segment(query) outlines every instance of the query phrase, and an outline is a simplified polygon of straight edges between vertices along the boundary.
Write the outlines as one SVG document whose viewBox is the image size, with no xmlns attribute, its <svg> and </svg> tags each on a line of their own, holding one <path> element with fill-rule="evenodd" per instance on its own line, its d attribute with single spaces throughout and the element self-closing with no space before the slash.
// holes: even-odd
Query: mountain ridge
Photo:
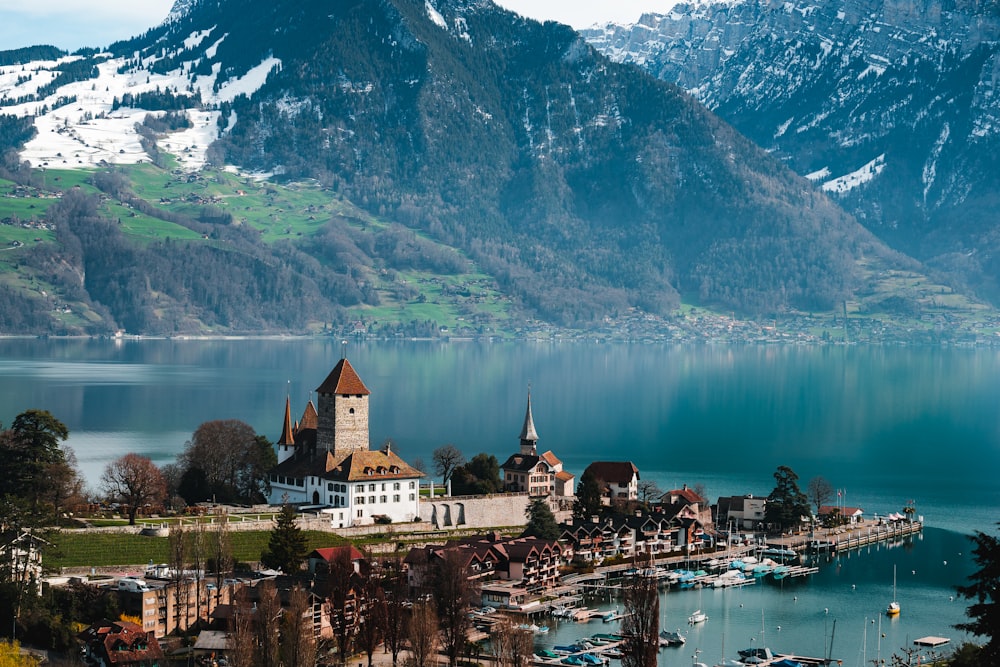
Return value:
<svg viewBox="0 0 1000 667">
<path fill-rule="evenodd" d="M 390 0 L 342 3 L 335 13 L 318 0 L 269 2 L 266 11 L 250 12 L 246 0 L 201 0 L 138 37 L 111 45 L 110 55 L 82 54 L 78 77 L 46 97 L 27 101 L 44 131 L 22 153 L 55 159 L 51 147 L 34 149 L 58 136 L 74 148 L 60 160 L 94 160 L 104 170 L 118 161 L 153 160 L 169 166 L 172 154 L 191 171 L 206 163 L 266 173 L 277 179 L 315 178 L 327 191 L 454 247 L 491 275 L 525 315 L 568 326 L 583 326 L 632 308 L 663 316 L 677 308 L 682 297 L 706 305 L 758 315 L 804 310 L 832 310 L 863 286 L 858 262 L 876 260 L 887 268 L 914 267 L 912 262 L 886 248 L 825 196 L 672 85 L 599 56 L 568 27 L 525 20 L 488 2 Z M 98 127 L 115 127 L 128 141 L 103 150 L 83 133 Z M 241 220 L 225 199 L 200 213 L 228 228 Z M 297 253 L 315 253 L 311 235 L 290 243 Z M 345 266 L 350 283 L 365 283 Z"/>
<path fill-rule="evenodd" d="M 591 44 L 615 60 L 637 64 L 661 78 L 676 83 L 799 173 L 812 179 L 883 241 L 996 303 L 1000 302 L 1000 250 L 991 219 L 1000 185 L 996 150 L 1000 133 L 1000 98 L 995 93 L 1000 71 L 1000 13 L 994 3 L 885 0 L 851 0 L 847 2 L 762 2 L 743 0 L 728 3 L 680 4 L 664 15 L 645 14 L 637 24 L 581 31 Z"/>
</svg>

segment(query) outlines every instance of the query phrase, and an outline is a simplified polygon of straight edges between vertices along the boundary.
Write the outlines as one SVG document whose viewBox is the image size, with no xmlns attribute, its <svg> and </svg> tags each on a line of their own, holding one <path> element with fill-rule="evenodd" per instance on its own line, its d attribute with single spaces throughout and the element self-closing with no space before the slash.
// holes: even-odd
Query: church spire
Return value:
<svg viewBox="0 0 1000 667">
<path fill-rule="evenodd" d="M 280 446 L 294 446 L 294 431 L 291 418 L 290 407 L 290 398 L 286 395 L 286 404 L 283 425 L 281 435 L 277 443 Z"/>
<path fill-rule="evenodd" d="M 520 436 L 521 453 L 527 455 L 537 455 L 536 444 L 537 446 L 538 436 L 533 421 L 531 406 L 531 396 L 529 387 L 526 412 Z"/>
</svg>

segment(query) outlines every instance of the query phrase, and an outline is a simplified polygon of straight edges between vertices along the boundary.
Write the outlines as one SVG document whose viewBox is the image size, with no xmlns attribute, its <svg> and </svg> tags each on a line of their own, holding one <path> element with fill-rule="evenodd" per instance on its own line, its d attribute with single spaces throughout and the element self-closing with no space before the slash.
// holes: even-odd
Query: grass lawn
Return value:
<svg viewBox="0 0 1000 667">
<path fill-rule="evenodd" d="M 169 540 L 165 537 L 155 537 L 127 534 L 65 531 L 46 537 L 54 546 L 43 554 L 45 568 L 54 570 L 65 567 L 90 567 L 144 565 L 150 562 L 157 563 L 169 562 Z M 267 546 L 271 531 L 256 531 L 236 532 L 229 532 L 234 557 L 241 562 L 257 562 Z M 303 531 L 309 551 L 318 548 L 342 545 L 348 543 L 346 539 L 330 533 L 318 531 Z"/>
</svg>

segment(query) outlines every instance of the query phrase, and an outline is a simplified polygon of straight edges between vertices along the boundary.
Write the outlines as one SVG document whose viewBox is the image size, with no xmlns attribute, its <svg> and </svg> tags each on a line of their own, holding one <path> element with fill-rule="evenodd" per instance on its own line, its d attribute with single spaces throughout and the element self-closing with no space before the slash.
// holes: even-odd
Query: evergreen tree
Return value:
<svg viewBox="0 0 1000 667">
<path fill-rule="evenodd" d="M 773 526 L 782 530 L 799 526 L 802 517 L 810 517 L 810 505 L 807 497 L 799 488 L 797 482 L 798 476 L 792 469 L 786 466 L 780 466 L 774 474 L 776 486 L 767 499 L 765 510 L 765 520 Z"/>
<path fill-rule="evenodd" d="M 974 602 L 967 609 L 968 623 L 956 624 L 956 628 L 989 639 L 983 647 L 978 657 L 980 665 L 1000 665 L 1000 638 L 996 635 L 1000 626 L 1000 600 L 997 595 L 1000 590 L 1000 540 L 996 537 L 977 531 L 971 538 L 975 544 L 972 555 L 980 569 L 970 575 L 970 584 L 956 589 L 961 596 Z"/>
<path fill-rule="evenodd" d="M 528 522 L 522 535 L 554 540 L 559 538 L 559 527 L 546 499 L 542 498 L 533 499 L 527 509 Z"/>
<path fill-rule="evenodd" d="M 264 566 L 279 570 L 286 574 L 293 574 L 298 571 L 307 553 L 306 541 L 299 528 L 295 524 L 296 511 L 291 505 L 285 504 L 277 518 L 275 527 L 271 531 L 268 548 L 261 556 L 261 562 Z"/>
<path fill-rule="evenodd" d="M 603 506 L 602 484 L 589 468 L 582 474 L 580 485 L 577 492 L 573 507 L 573 518 L 581 521 L 588 520 L 593 516 L 601 514 Z"/>
</svg>

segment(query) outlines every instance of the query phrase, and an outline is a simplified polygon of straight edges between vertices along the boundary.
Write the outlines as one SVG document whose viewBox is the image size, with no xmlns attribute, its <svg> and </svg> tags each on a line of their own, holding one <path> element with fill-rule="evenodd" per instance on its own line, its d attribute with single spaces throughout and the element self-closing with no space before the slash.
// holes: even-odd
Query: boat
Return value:
<svg viewBox="0 0 1000 667">
<path fill-rule="evenodd" d="M 679 629 L 676 631 L 669 631 L 663 630 L 660 634 L 661 644 L 667 646 L 678 646 L 682 645 L 686 642 L 686 638 L 681 633 Z"/>
<path fill-rule="evenodd" d="M 624 656 L 623 651 L 617 648 L 613 648 L 605 651 L 602 654 L 609 658 L 620 659 Z"/>
<path fill-rule="evenodd" d="M 901 609 L 899 604 L 896 599 L 896 567 L 894 564 L 893 571 L 893 600 L 887 605 L 886 614 L 889 616 L 896 616 L 900 614 Z"/>
<path fill-rule="evenodd" d="M 583 653 L 579 656 L 584 662 L 584 664 L 593 666 L 598 665 L 603 665 L 605 661 L 600 657 L 591 653 L 587 652 Z"/>
<path fill-rule="evenodd" d="M 746 577 L 741 569 L 728 569 L 717 577 L 712 584 L 714 588 L 719 588 L 741 584 L 746 581 Z"/>
<path fill-rule="evenodd" d="M 779 565 L 775 566 L 771 573 L 774 580 L 781 580 L 788 576 L 791 570 L 791 567 L 787 565 Z"/>
<path fill-rule="evenodd" d="M 561 663 L 578 667 L 586 664 L 584 660 L 580 657 L 575 655 L 568 655 L 560 660 Z"/>
<path fill-rule="evenodd" d="M 611 622 L 622 619 L 624 617 L 622 613 L 616 608 L 603 613 L 601 617 L 604 622 Z"/>
<path fill-rule="evenodd" d="M 544 649 L 540 649 L 535 651 L 535 655 L 542 659 L 555 659 L 559 658 L 564 657 L 565 654 L 557 652 L 552 650 Z"/>
<path fill-rule="evenodd" d="M 700 610 L 697 610 L 688 617 L 688 623 L 692 625 L 704 622 L 709 618 L 705 613 Z"/>
</svg>

